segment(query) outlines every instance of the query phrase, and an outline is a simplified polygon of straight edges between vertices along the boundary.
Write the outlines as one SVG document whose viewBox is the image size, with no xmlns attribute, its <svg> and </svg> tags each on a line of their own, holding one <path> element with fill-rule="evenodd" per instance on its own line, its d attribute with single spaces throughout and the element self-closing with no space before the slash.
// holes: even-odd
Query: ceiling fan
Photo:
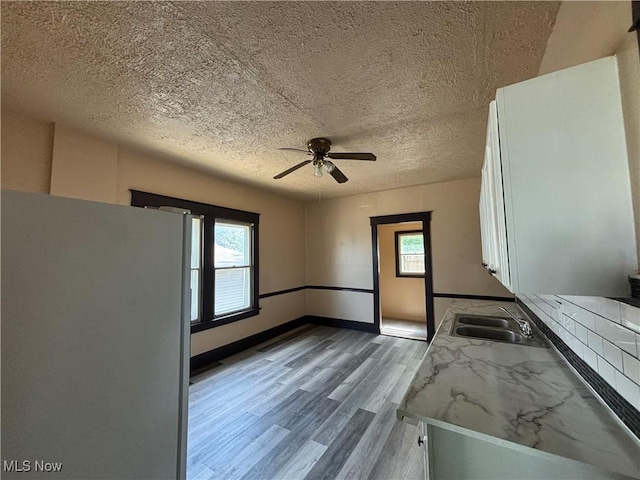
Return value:
<svg viewBox="0 0 640 480">
<path fill-rule="evenodd" d="M 335 165 L 330 159 L 339 160 L 357 160 L 376 161 L 376 156 L 371 153 L 330 153 L 331 143 L 329 139 L 325 138 L 313 138 L 307 142 L 308 151 L 292 148 L 280 148 L 280 150 L 287 150 L 303 152 L 309 155 L 313 155 L 313 159 L 304 161 L 294 166 L 275 176 L 274 179 L 279 179 L 312 162 L 314 169 L 314 176 L 323 176 L 323 169 L 328 173 L 339 183 L 345 183 L 349 179 Z"/>
</svg>

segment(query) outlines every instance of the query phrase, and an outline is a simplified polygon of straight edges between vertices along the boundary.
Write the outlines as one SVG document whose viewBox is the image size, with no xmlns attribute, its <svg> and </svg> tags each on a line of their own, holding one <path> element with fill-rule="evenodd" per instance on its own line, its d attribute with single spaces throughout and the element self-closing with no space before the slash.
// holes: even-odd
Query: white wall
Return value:
<svg viewBox="0 0 640 480">
<path fill-rule="evenodd" d="M 542 320 L 583 360 L 637 409 L 640 410 L 640 309 L 617 301 L 601 297 L 537 295 L 519 295 L 520 299 Z"/>
<path fill-rule="evenodd" d="M 480 185 L 480 179 L 466 180 L 405 188 L 306 204 L 306 245 L 307 285 L 373 289 L 372 252 L 370 217 L 432 210 L 431 231 L 434 291 L 440 293 L 510 296 L 509 292 L 496 280 L 488 275 L 481 265 L 481 251 L 478 208 Z M 309 315 L 336 316 L 342 312 L 335 304 L 351 297 L 359 313 L 350 319 L 366 323 L 373 323 L 373 295 L 353 292 L 309 290 L 307 294 Z M 436 299 L 436 325 L 441 319 L 450 301 L 446 299 Z"/>
</svg>

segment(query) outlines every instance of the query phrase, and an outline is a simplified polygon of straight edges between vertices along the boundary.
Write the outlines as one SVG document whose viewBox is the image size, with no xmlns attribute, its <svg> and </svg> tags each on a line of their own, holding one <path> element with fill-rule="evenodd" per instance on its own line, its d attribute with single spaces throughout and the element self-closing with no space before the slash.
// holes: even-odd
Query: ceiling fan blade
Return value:
<svg viewBox="0 0 640 480">
<path fill-rule="evenodd" d="M 326 157 L 333 159 L 357 160 L 376 161 L 376 156 L 371 153 L 328 153 Z"/>
<path fill-rule="evenodd" d="M 274 175 L 274 179 L 279 179 L 283 177 L 308 164 L 312 162 L 312 160 L 306 160 L 290 168 L 275 176 Z"/>
<path fill-rule="evenodd" d="M 279 150 L 284 150 L 302 152 L 310 155 L 311 153 L 310 151 L 306 150 L 299 149 L 295 148 L 283 147 L 284 148 L 279 148 Z"/>
<path fill-rule="evenodd" d="M 333 169 L 329 172 L 338 183 L 340 184 L 344 183 L 348 181 L 348 179 L 341 170 L 340 170 L 334 165 L 333 164 Z"/>
</svg>

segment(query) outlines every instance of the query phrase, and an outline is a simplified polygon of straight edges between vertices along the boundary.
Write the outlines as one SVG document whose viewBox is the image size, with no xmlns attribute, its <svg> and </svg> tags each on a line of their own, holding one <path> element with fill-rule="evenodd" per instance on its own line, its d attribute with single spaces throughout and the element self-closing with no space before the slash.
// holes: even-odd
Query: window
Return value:
<svg viewBox="0 0 640 480">
<path fill-rule="evenodd" d="M 425 271 L 424 242 L 423 232 L 419 230 L 415 231 L 395 232 L 396 260 L 396 277 L 424 277 Z"/>
<path fill-rule="evenodd" d="M 191 262 L 190 289 L 191 293 L 190 297 L 191 301 L 191 322 L 196 322 L 200 321 L 200 302 L 202 270 L 202 217 L 198 216 L 192 218 L 192 234 L 191 257 Z"/>
<path fill-rule="evenodd" d="M 253 316 L 259 314 L 258 299 L 258 234 L 259 214 L 132 190 L 132 206 L 158 208 L 166 206 L 190 211 L 194 217 L 192 221 L 192 239 L 190 288 L 191 286 L 191 329 L 192 333 Z"/>
<path fill-rule="evenodd" d="M 214 240 L 215 298 L 215 316 L 220 316 L 244 310 L 251 306 L 251 277 L 253 267 L 251 256 L 251 234 L 252 224 L 233 223 L 228 220 L 216 219 L 215 223 Z"/>
</svg>

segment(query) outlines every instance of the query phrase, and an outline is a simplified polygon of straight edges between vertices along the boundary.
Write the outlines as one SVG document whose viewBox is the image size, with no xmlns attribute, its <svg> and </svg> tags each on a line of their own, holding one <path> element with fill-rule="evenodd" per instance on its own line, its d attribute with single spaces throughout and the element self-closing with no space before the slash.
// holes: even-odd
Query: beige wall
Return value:
<svg viewBox="0 0 640 480">
<path fill-rule="evenodd" d="M 511 295 L 497 280 L 488 275 L 481 265 L 481 250 L 478 209 L 480 184 L 480 179 L 465 180 L 393 190 L 306 204 L 306 246 L 307 284 L 340 287 L 373 289 L 372 254 L 370 217 L 376 216 L 426 211 L 432 211 L 431 231 L 434 291 L 440 293 L 488 295 Z M 309 314 L 330 316 L 325 312 L 335 312 L 334 299 L 350 296 L 359 305 L 361 313 L 355 320 L 372 324 L 373 295 L 348 292 L 322 291 L 323 302 L 314 302 L 314 310 Z M 445 299 L 436 299 L 436 325 L 442 317 L 449 301 Z M 314 291 L 309 291 L 307 295 L 319 295 Z"/>
<path fill-rule="evenodd" d="M 41 193 L 49 193 L 52 167 L 52 155 L 54 136 L 54 124 L 40 120 L 11 111 L 2 109 L 1 116 L 1 128 L 0 171 L 2 188 L 14 190 Z"/>
<path fill-rule="evenodd" d="M 306 289 L 306 298 L 307 314 L 311 315 L 364 323 L 373 323 L 374 314 L 372 298 L 372 294 L 364 292 L 340 291 L 317 289 Z"/>
<path fill-rule="evenodd" d="M 118 163 L 118 145 L 82 133 L 62 125 L 56 124 L 54 137 L 50 193 L 54 195 L 108 203 L 116 203 L 116 194 Z"/>
<path fill-rule="evenodd" d="M 566 1 L 561 4 L 553 31 L 550 37 L 540 69 L 540 74 L 552 72 L 615 54 L 618 58 L 622 101 L 631 177 L 638 251 L 638 258 L 640 258 L 640 61 L 636 32 L 628 33 L 632 21 L 630 1 L 605 1 L 583 2 Z"/>
<path fill-rule="evenodd" d="M 300 203 L 262 191 L 221 180 L 200 171 L 189 169 L 132 149 L 93 137 L 69 128 L 9 112 L 2 111 L 2 188 L 49 193 L 49 182 L 52 194 L 83 199 L 128 205 L 130 201 L 130 188 L 260 213 L 260 293 L 267 293 L 305 285 L 304 207 Z M 306 299 L 304 290 L 260 300 L 261 315 L 191 335 L 191 354 L 195 355 L 232 342 L 305 315 L 306 311 Z"/>
<path fill-rule="evenodd" d="M 379 284 L 381 313 L 383 317 L 405 320 L 411 320 L 424 322 L 426 313 L 425 291 L 424 278 L 396 277 L 396 261 L 395 232 L 415 230 L 422 230 L 422 222 L 408 222 L 398 224 L 378 225 L 379 260 Z"/>
<path fill-rule="evenodd" d="M 136 189 L 259 213 L 260 217 L 260 293 L 268 293 L 304 285 L 305 278 L 304 261 L 304 208 L 302 204 L 267 192 L 221 180 L 196 170 L 192 170 L 167 162 L 159 161 L 148 155 L 121 147 L 118 162 L 117 202 L 126 205 L 130 202 L 129 189 Z"/>
<path fill-rule="evenodd" d="M 307 254 L 305 258 L 305 227 L 302 207 L 296 202 L 218 179 L 82 133 L 66 127 L 4 110 L 2 114 L 2 188 L 49 193 L 65 196 L 128 204 L 130 188 L 227 206 L 261 213 L 261 255 L 260 292 L 265 293 L 300 286 L 304 284 L 372 288 L 371 244 L 369 216 L 434 209 L 433 227 L 435 284 L 436 291 L 448 293 L 507 294 L 504 290 L 479 267 L 480 248 L 477 206 L 479 182 L 475 180 L 397 190 L 324 202 L 320 209 L 310 204 L 306 209 Z M 239 339 L 308 313 L 369 323 L 374 321 L 372 295 L 366 293 L 307 290 L 261 300 L 261 316 L 192 335 L 192 353 L 196 354 Z M 436 322 L 441 318 L 449 300 L 435 299 Z"/>
<path fill-rule="evenodd" d="M 128 204 L 130 200 L 129 188 L 260 213 L 260 293 L 267 293 L 302 286 L 305 280 L 304 209 L 300 203 L 255 189 L 221 180 L 196 170 L 191 170 L 168 162 L 158 161 L 149 155 L 121 147 L 118 159 L 117 203 Z M 192 335 L 192 351 L 193 355 L 221 346 L 305 315 L 306 311 L 304 290 L 260 300 L 261 311 L 260 315 Z"/>
</svg>

